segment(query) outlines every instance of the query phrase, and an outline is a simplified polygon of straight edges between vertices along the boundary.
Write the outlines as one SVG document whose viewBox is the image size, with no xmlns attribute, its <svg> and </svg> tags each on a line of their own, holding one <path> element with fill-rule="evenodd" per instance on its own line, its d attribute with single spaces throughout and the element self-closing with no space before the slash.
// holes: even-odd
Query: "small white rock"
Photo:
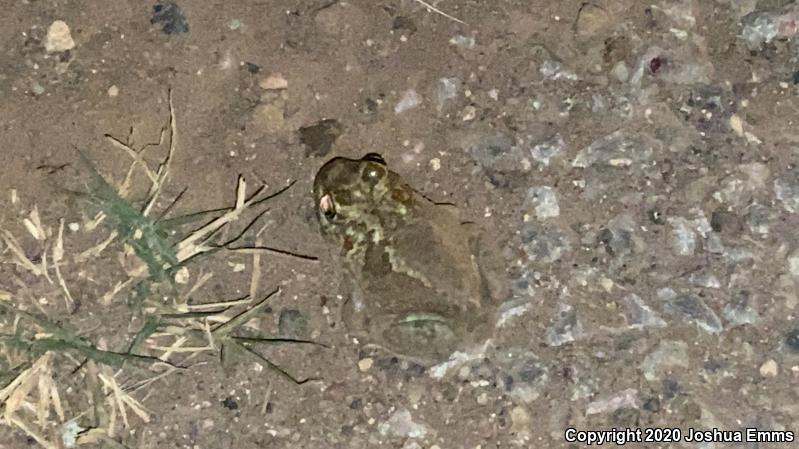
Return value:
<svg viewBox="0 0 799 449">
<path fill-rule="evenodd" d="M 433 171 L 438 171 L 441 167 L 441 162 L 439 158 L 434 158 L 430 160 L 429 163 Z"/>
<path fill-rule="evenodd" d="M 365 372 L 369 370 L 373 365 L 373 359 L 369 357 L 358 360 L 358 365 L 359 369 L 361 372 Z"/>
<path fill-rule="evenodd" d="M 734 114 L 730 116 L 729 121 L 730 128 L 739 136 L 744 136 L 743 122 L 740 116 Z"/>
<path fill-rule="evenodd" d="M 236 264 L 231 264 L 234 273 L 236 273 L 244 271 L 246 269 L 246 265 L 243 263 L 234 263 Z"/>
<path fill-rule="evenodd" d="M 476 116 L 477 111 L 475 107 L 470 105 L 465 107 L 462 113 L 462 120 L 465 121 L 469 121 L 473 120 Z"/>
<path fill-rule="evenodd" d="M 110 86 L 107 92 L 110 98 L 111 97 L 117 97 L 119 93 L 119 88 L 115 85 L 111 85 L 113 86 Z"/>
<path fill-rule="evenodd" d="M 279 73 L 273 73 L 259 82 L 260 87 L 265 90 L 280 90 L 288 88 L 288 81 Z"/>
<path fill-rule="evenodd" d="M 776 377 L 778 373 L 778 365 L 776 361 L 772 359 L 769 359 L 760 366 L 759 371 L 761 376 L 766 377 Z"/>
<path fill-rule="evenodd" d="M 176 283 L 179 284 L 187 284 L 190 276 L 189 271 L 187 267 L 184 266 L 177 270 L 174 277 Z"/>
<path fill-rule="evenodd" d="M 60 52 L 70 50 L 75 47 L 75 43 L 71 36 L 69 27 L 63 20 L 56 20 L 49 26 L 45 42 L 45 48 L 47 52 Z"/>
</svg>

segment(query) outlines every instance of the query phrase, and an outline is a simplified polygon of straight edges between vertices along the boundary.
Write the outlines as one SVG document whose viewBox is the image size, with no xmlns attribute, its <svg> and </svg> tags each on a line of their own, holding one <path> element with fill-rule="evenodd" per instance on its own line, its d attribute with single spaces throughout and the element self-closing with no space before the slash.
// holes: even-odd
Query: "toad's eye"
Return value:
<svg viewBox="0 0 799 449">
<path fill-rule="evenodd" d="M 331 220 L 335 218 L 337 214 L 335 204 L 330 194 L 325 194 L 319 201 L 318 207 L 324 216 L 329 220 Z"/>
<path fill-rule="evenodd" d="M 364 167 L 361 176 L 363 182 L 372 187 L 373 187 L 386 176 L 386 172 L 385 166 L 381 165 L 377 163 L 367 163 Z"/>
</svg>

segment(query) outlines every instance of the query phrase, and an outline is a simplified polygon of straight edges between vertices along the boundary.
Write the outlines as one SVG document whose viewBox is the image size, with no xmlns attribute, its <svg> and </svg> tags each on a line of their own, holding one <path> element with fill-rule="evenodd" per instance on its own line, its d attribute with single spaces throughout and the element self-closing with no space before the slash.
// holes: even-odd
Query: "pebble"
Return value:
<svg viewBox="0 0 799 449">
<path fill-rule="evenodd" d="M 586 415 L 612 413 L 623 408 L 629 408 L 638 409 L 639 407 L 638 390 L 630 388 L 609 397 L 589 403 L 586 409 Z"/>
<path fill-rule="evenodd" d="M 117 97 L 119 94 L 119 88 L 115 85 L 113 85 L 109 87 L 107 93 L 109 97 Z"/>
<path fill-rule="evenodd" d="M 410 89 L 405 91 L 402 95 L 400 100 L 395 106 L 394 110 L 396 114 L 400 114 L 407 111 L 417 107 L 421 104 L 422 100 L 421 96 L 413 89 Z"/>
<path fill-rule="evenodd" d="M 473 120 L 476 116 L 477 115 L 477 111 L 475 107 L 470 105 L 464 108 L 462 112 L 462 121 L 469 121 Z"/>
<path fill-rule="evenodd" d="M 629 78 L 629 69 L 623 60 L 616 63 L 611 71 L 611 73 L 616 80 L 622 83 L 626 82 Z"/>
<path fill-rule="evenodd" d="M 282 109 L 279 105 L 271 104 L 262 104 L 257 106 L 253 113 L 253 121 L 255 125 L 269 132 L 275 132 L 283 129 L 285 122 L 283 107 Z"/>
<path fill-rule="evenodd" d="M 325 119 L 310 125 L 304 126 L 299 129 L 300 141 L 306 148 L 306 156 L 314 156 L 319 157 L 327 155 L 335 142 L 344 130 L 343 126 L 338 120 L 332 119 Z"/>
<path fill-rule="evenodd" d="M 707 333 L 714 334 L 720 333 L 723 329 L 722 323 L 714 311 L 706 305 L 704 301 L 697 296 L 689 294 L 685 295 L 678 295 L 670 289 L 662 289 L 658 292 L 658 296 L 665 300 L 664 309 L 676 318 L 686 322 L 692 323 Z"/>
<path fill-rule="evenodd" d="M 372 358 L 369 357 L 358 360 L 358 365 L 359 369 L 361 372 L 365 372 L 369 370 L 370 370 L 373 365 L 374 361 Z"/>
<path fill-rule="evenodd" d="M 681 217 L 669 218 L 669 221 L 672 226 L 672 233 L 673 239 L 672 247 L 676 255 L 683 256 L 690 256 L 694 254 L 697 244 L 696 234 L 693 231 L 686 220 Z"/>
<path fill-rule="evenodd" d="M 605 33 L 613 24 L 614 19 L 605 9 L 591 3 L 584 3 L 579 10 L 575 27 L 575 31 L 578 39 L 585 40 L 591 40 Z"/>
<path fill-rule="evenodd" d="M 541 186 L 537 187 L 532 187 L 528 189 L 527 198 L 527 204 L 534 207 L 535 214 L 538 219 L 545 219 L 558 217 L 560 215 L 560 211 L 558 202 L 557 193 L 552 187 L 546 186 Z"/>
<path fill-rule="evenodd" d="M 443 111 L 449 101 L 457 97 L 457 95 L 461 87 L 461 83 L 460 79 L 453 77 L 451 78 L 440 78 L 437 83 L 436 94 L 437 110 L 439 114 Z"/>
<path fill-rule="evenodd" d="M 743 122 L 740 116 L 736 114 L 732 114 L 729 119 L 729 124 L 731 129 L 740 137 L 744 136 Z"/>
<path fill-rule="evenodd" d="M 534 145 L 530 151 L 531 157 L 545 166 L 549 165 L 551 159 L 557 155 L 563 150 L 565 143 L 560 134 L 557 134 L 548 140 Z"/>
<path fill-rule="evenodd" d="M 530 430 L 531 418 L 528 412 L 525 407 L 517 406 L 512 409 L 510 413 L 511 421 L 511 427 L 510 431 L 516 433 L 528 433 Z"/>
<path fill-rule="evenodd" d="M 652 381 L 660 378 L 659 374 L 667 368 L 673 368 L 677 367 L 684 368 L 688 368 L 688 345 L 682 341 L 673 341 L 667 340 L 661 342 L 656 349 L 646 356 L 641 365 L 641 369 L 646 379 Z"/>
<path fill-rule="evenodd" d="M 307 318 L 303 315 L 301 311 L 294 309 L 282 309 L 279 315 L 278 326 L 279 334 L 284 337 L 301 338 L 305 338 L 309 335 Z"/>
<path fill-rule="evenodd" d="M 45 48 L 47 52 L 61 52 L 73 49 L 76 46 L 71 34 L 69 26 L 63 20 L 55 20 L 48 28 L 45 43 Z"/>
<path fill-rule="evenodd" d="M 576 340 L 584 335 L 583 326 L 578 318 L 576 309 L 571 305 L 560 303 L 556 314 L 556 322 L 545 331 L 545 340 L 548 345 L 556 347 Z"/>
<path fill-rule="evenodd" d="M 393 413 L 387 420 L 378 426 L 379 433 L 385 436 L 393 436 L 405 438 L 421 438 L 428 434 L 430 431 L 426 425 L 415 422 L 412 417 L 410 412 L 404 408 L 400 408 Z"/>
<path fill-rule="evenodd" d="M 157 2 L 153 7 L 153 14 L 151 20 L 151 24 L 158 25 L 163 33 L 168 34 L 177 34 L 189 32 L 189 25 L 187 20 L 180 7 L 175 3 L 171 1 Z"/>
<path fill-rule="evenodd" d="M 725 305 L 721 315 L 728 321 L 731 326 L 738 326 L 751 324 L 755 324 L 759 320 L 759 315 L 754 297 L 747 291 L 740 291 L 730 299 L 729 303 Z"/>
<path fill-rule="evenodd" d="M 534 222 L 529 222 L 524 224 L 520 231 L 523 247 L 530 261 L 545 263 L 551 263 L 558 260 L 571 250 L 571 243 L 569 239 L 563 232 L 556 228 L 543 226 L 542 224 Z"/>
<path fill-rule="evenodd" d="M 572 163 L 572 167 L 586 168 L 599 164 L 605 164 L 620 167 L 628 166 L 635 162 L 641 162 L 649 160 L 654 153 L 663 145 L 651 136 L 644 133 L 632 133 L 622 129 L 599 138 L 586 147 L 580 150 Z M 624 163 L 620 161 L 630 161 Z"/>
<path fill-rule="evenodd" d="M 795 277 L 799 278 L 799 249 L 787 258 L 789 272 Z"/>
<path fill-rule="evenodd" d="M 259 82 L 260 87 L 265 90 L 280 90 L 288 88 L 288 81 L 279 73 L 273 73 Z"/>
<path fill-rule="evenodd" d="M 189 271 L 187 267 L 184 266 L 177 270 L 174 276 L 175 282 L 178 284 L 184 285 L 187 284 L 190 276 Z"/>
<path fill-rule="evenodd" d="M 778 365 L 776 361 L 772 359 L 769 359 L 760 366 L 759 370 L 761 377 L 776 377 L 778 373 Z"/>
<path fill-rule="evenodd" d="M 40 95 L 44 94 L 45 90 L 43 86 L 39 83 L 35 81 L 32 84 L 31 88 L 32 92 L 36 95 Z"/>
<path fill-rule="evenodd" d="M 624 316 L 629 327 L 635 328 L 654 327 L 659 328 L 666 327 L 666 322 L 655 312 L 647 305 L 643 301 L 638 295 L 633 293 L 624 297 L 623 301 L 625 308 Z"/>
<path fill-rule="evenodd" d="M 781 201 L 784 209 L 789 212 L 794 213 L 799 213 L 799 175 L 792 174 L 775 180 L 774 183 L 774 189 L 776 197 Z"/>
<path fill-rule="evenodd" d="M 460 34 L 452 37 L 449 41 L 449 43 L 463 49 L 467 49 L 470 50 L 474 48 L 476 44 L 476 41 L 474 37 L 468 37 Z"/>
<path fill-rule="evenodd" d="M 799 328 L 795 328 L 787 332 L 784 339 L 785 344 L 787 348 L 791 351 L 795 353 L 799 353 Z"/>
</svg>

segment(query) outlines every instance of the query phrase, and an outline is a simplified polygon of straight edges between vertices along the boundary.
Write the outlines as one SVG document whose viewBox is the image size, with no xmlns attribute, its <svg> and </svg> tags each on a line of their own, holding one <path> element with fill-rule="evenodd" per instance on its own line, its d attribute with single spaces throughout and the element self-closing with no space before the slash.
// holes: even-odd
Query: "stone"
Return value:
<svg viewBox="0 0 799 449">
<path fill-rule="evenodd" d="M 625 307 L 624 314 L 625 319 L 628 326 L 634 328 L 639 328 L 650 327 L 661 328 L 666 327 L 666 322 L 661 318 L 647 305 L 643 301 L 638 295 L 633 293 L 624 297 L 622 301 Z"/>
<path fill-rule="evenodd" d="M 497 384 L 502 386 L 512 399 L 528 404 L 539 398 L 550 379 L 548 368 L 537 355 L 523 348 L 514 347 L 505 349 L 496 355 L 496 363 L 500 370 L 497 374 Z"/>
<path fill-rule="evenodd" d="M 760 366 L 759 372 L 762 377 L 776 377 L 778 373 L 778 365 L 776 361 L 772 359 L 769 359 Z"/>
<path fill-rule="evenodd" d="M 45 48 L 47 52 L 64 52 L 72 49 L 76 46 L 71 34 L 69 26 L 63 20 L 55 20 L 48 28 L 45 43 Z"/>
<path fill-rule="evenodd" d="M 751 324 L 755 324 L 759 318 L 755 299 L 751 293 L 744 290 L 735 294 L 728 304 L 727 303 L 722 311 L 723 317 L 729 322 L 731 326 L 738 326 Z"/>
<path fill-rule="evenodd" d="M 431 431 L 426 425 L 418 423 L 413 420 L 410 412 L 404 408 L 399 408 L 384 422 L 378 426 L 378 430 L 381 435 L 388 436 L 392 436 L 404 438 L 422 438 Z"/>
<path fill-rule="evenodd" d="M 162 32 L 166 34 L 174 34 L 187 33 L 189 30 L 188 22 L 180 7 L 175 3 L 170 1 L 156 3 L 153 7 L 153 14 L 150 23 L 159 26 Z"/>
<path fill-rule="evenodd" d="M 555 323 L 546 330 L 545 335 L 545 340 L 548 345 L 557 347 L 576 340 L 584 335 L 583 326 L 577 316 L 577 311 L 571 305 L 560 303 L 556 314 Z"/>
<path fill-rule="evenodd" d="M 571 249 L 571 244 L 568 237 L 557 228 L 544 226 L 535 222 L 530 222 L 524 224 L 521 230 L 521 238 L 524 249 L 530 261 L 546 263 L 551 263 L 558 260 Z"/>
<path fill-rule="evenodd" d="M 358 366 L 360 371 L 363 372 L 370 370 L 373 365 L 374 361 L 375 360 L 370 357 L 365 357 L 367 358 L 360 359 L 358 362 Z"/>
<path fill-rule="evenodd" d="M 259 84 L 260 87 L 265 90 L 280 90 L 288 88 L 288 81 L 279 73 L 273 73 L 268 76 L 260 81 Z"/>
<path fill-rule="evenodd" d="M 437 83 L 436 92 L 436 105 L 438 113 L 441 114 L 444 110 L 448 103 L 450 101 L 456 98 L 461 87 L 461 82 L 459 78 L 454 77 L 450 78 L 440 78 Z"/>
<path fill-rule="evenodd" d="M 282 309 L 278 318 L 278 329 L 281 336 L 286 337 L 301 338 L 305 338 L 309 335 L 308 328 L 307 318 L 303 315 L 301 311 L 294 309 Z"/>
<path fill-rule="evenodd" d="M 661 372 L 669 368 L 688 368 L 688 345 L 682 341 L 671 341 L 667 340 L 660 343 L 657 348 L 646 356 L 641 365 L 644 376 L 648 381 L 653 381 L 659 378 Z"/>
<path fill-rule="evenodd" d="M 541 142 L 535 145 L 530 149 L 530 153 L 533 159 L 541 163 L 545 166 L 549 165 L 551 159 L 560 153 L 565 148 L 565 142 L 560 134 L 558 134 L 543 142 Z"/>
<path fill-rule="evenodd" d="M 560 211 L 558 202 L 557 193 L 552 187 L 546 186 L 540 186 L 538 187 L 532 187 L 528 189 L 527 198 L 526 203 L 534 208 L 535 214 L 538 219 L 554 218 L 560 216 Z"/>
<path fill-rule="evenodd" d="M 774 189 L 776 197 L 781 201 L 784 209 L 789 212 L 794 213 L 799 212 L 799 175 L 795 174 L 790 174 L 777 179 L 774 182 Z"/>
<path fill-rule="evenodd" d="M 257 127 L 269 132 L 276 132 L 282 130 L 285 124 L 284 112 L 282 106 L 275 104 L 262 104 L 257 106 L 253 112 L 253 124 Z"/>
<path fill-rule="evenodd" d="M 306 148 L 306 156 L 323 157 L 329 153 L 334 143 L 342 133 L 344 129 L 343 125 L 337 120 L 333 119 L 325 119 L 316 123 L 299 128 L 300 141 Z"/>
<path fill-rule="evenodd" d="M 627 167 L 636 162 L 643 162 L 649 160 L 663 146 L 655 138 L 643 133 L 631 133 L 625 130 L 621 129 L 600 138 L 580 150 L 571 165 L 577 168 L 585 168 L 601 164 L 617 167 Z"/>
<path fill-rule="evenodd" d="M 665 300 L 664 309 L 675 317 L 686 322 L 692 323 L 707 333 L 714 334 L 720 333 L 723 329 L 722 323 L 714 311 L 707 306 L 698 296 L 690 295 L 676 295 Z"/>
<path fill-rule="evenodd" d="M 586 409 L 586 415 L 601 414 L 612 413 L 620 409 L 626 408 L 637 409 L 640 407 L 640 401 L 638 398 L 638 390 L 630 388 L 605 398 L 589 403 Z"/>
<path fill-rule="evenodd" d="M 799 353 L 799 328 L 795 328 L 787 332 L 784 339 L 784 343 L 788 350 L 794 353 Z"/>
<path fill-rule="evenodd" d="M 525 407 L 517 406 L 512 409 L 510 413 L 511 421 L 511 426 L 510 431 L 514 433 L 529 433 L 531 425 L 531 418 L 529 413 Z"/>
<path fill-rule="evenodd" d="M 397 115 L 407 111 L 415 108 L 421 104 L 422 100 L 421 96 L 413 89 L 409 89 L 404 92 L 398 102 L 395 106 L 394 111 Z"/>
<path fill-rule="evenodd" d="M 613 24 L 614 20 L 607 10 L 593 3 L 585 2 L 579 9 L 575 26 L 575 32 L 579 40 L 593 40 L 606 34 Z"/>
</svg>

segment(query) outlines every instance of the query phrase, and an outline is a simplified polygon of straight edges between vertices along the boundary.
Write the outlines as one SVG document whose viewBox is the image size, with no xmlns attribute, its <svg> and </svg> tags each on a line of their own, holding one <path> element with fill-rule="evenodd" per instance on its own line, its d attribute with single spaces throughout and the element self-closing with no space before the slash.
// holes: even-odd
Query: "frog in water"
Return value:
<svg viewBox="0 0 799 449">
<path fill-rule="evenodd" d="M 352 296 L 342 309 L 343 319 L 352 332 L 365 334 L 366 341 L 426 365 L 443 361 L 453 352 L 487 340 L 494 326 L 496 307 L 504 294 L 503 282 L 491 272 L 500 266 L 498 254 L 473 223 L 464 223 L 454 206 L 433 203 L 402 180 L 398 174 L 390 170 L 380 154 L 370 153 L 358 160 L 338 157 L 327 162 L 316 175 L 313 192 L 322 234 L 336 249 L 353 291 Z"/>
</svg>

